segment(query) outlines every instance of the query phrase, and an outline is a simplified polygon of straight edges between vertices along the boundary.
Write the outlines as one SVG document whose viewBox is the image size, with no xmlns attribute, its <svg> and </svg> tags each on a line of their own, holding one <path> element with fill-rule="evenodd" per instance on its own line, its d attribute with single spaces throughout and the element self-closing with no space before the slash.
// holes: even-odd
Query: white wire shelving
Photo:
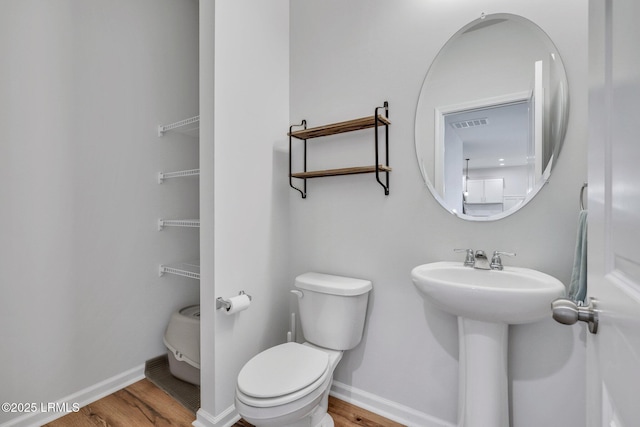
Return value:
<svg viewBox="0 0 640 427">
<path fill-rule="evenodd" d="M 200 219 L 188 219 L 176 220 L 158 219 L 158 231 L 162 231 L 166 227 L 179 227 L 200 228 Z"/>
<path fill-rule="evenodd" d="M 168 132 L 175 132 L 197 138 L 199 135 L 199 123 L 200 115 L 164 125 L 162 124 L 158 125 L 157 132 L 158 137 L 162 137 Z M 158 271 L 160 277 L 168 274 L 200 280 L 200 270 L 199 261 L 170 264 L 160 264 Z M 166 219 L 160 218 L 157 223 L 158 231 L 162 230 L 166 227 L 177 227 L 200 228 L 200 219 Z M 200 169 L 190 169 L 170 172 L 159 172 L 157 178 L 158 184 L 162 184 L 166 179 L 181 178 L 200 175 Z"/>
<path fill-rule="evenodd" d="M 184 263 L 174 264 L 170 265 L 162 264 L 159 267 L 159 276 L 163 276 L 165 274 L 171 274 L 194 279 L 200 280 L 200 268 L 199 264 L 195 263 L 190 263 L 186 262 Z"/>
<path fill-rule="evenodd" d="M 171 131 L 175 131 L 187 134 L 191 136 L 198 136 L 199 128 L 199 115 L 189 118 L 173 123 L 165 125 L 158 125 L 158 136 L 161 137 L 167 132 Z"/>
</svg>

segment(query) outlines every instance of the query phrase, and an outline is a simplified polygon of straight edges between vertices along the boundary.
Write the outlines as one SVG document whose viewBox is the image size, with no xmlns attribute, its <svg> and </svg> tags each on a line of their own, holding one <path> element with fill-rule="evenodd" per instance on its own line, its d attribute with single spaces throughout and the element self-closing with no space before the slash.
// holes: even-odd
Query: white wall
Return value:
<svg viewBox="0 0 640 427">
<path fill-rule="evenodd" d="M 309 180 L 306 200 L 290 189 L 292 250 L 291 277 L 306 271 L 317 271 L 371 279 L 374 285 L 363 343 L 346 355 L 336 371 L 336 381 L 418 411 L 416 425 L 455 424 L 457 393 L 457 331 L 455 318 L 427 305 L 410 282 L 410 269 L 425 262 L 462 259 L 452 248 L 516 251 L 519 256 L 504 263 L 538 269 L 568 282 L 573 258 L 579 191 L 586 174 L 586 126 L 587 6 L 576 0 L 559 3 L 551 1 L 501 0 L 438 2 L 434 1 L 330 0 L 291 3 L 291 124 L 306 118 L 310 127 L 372 114 L 374 107 L 386 100 L 390 103 L 391 194 L 387 196 L 370 175 Z M 428 68 L 441 46 L 460 28 L 483 13 L 516 13 L 535 22 L 555 41 L 567 69 L 572 104 L 565 144 L 550 182 L 523 210 L 497 222 L 466 222 L 446 213 L 428 192 L 420 175 L 414 151 L 414 116 L 421 85 Z M 550 320 L 511 328 L 510 367 L 513 427 L 564 425 L 578 427 L 584 425 L 584 329 L 564 327 Z M 371 134 L 353 134 L 310 143 L 310 168 L 371 162 Z"/>
<path fill-rule="evenodd" d="M 202 100 L 203 125 L 213 118 L 213 133 L 201 142 L 208 145 L 203 151 L 202 197 L 208 200 L 202 211 L 203 220 L 212 221 L 213 236 L 202 234 L 207 243 L 203 246 L 202 259 L 207 264 L 202 283 L 202 331 L 203 340 L 202 403 L 197 422 L 201 425 L 223 425 L 234 416 L 233 404 L 237 376 L 242 366 L 253 356 L 266 348 L 285 341 L 290 297 L 288 291 L 291 286 L 288 276 L 289 268 L 287 154 L 281 147 L 286 142 L 289 118 L 289 1 L 283 0 L 266 2 L 243 0 L 210 3 L 203 7 L 203 19 L 215 19 L 214 26 L 208 29 L 207 41 L 215 56 L 206 61 L 214 70 L 203 71 L 203 80 L 213 78 L 213 87 L 207 85 L 205 96 L 214 100 Z M 254 298 L 248 310 L 229 317 L 215 309 L 215 298 L 235 296 L 242 289 Z"/>
<path fill-rule="evenodd" d="M 0 264 L 2 270 L 0 308 L 0 402 L 53 402 L 141 365 L 150 358 L 163 353 L 162 336 L 171 311 L 199 300 L 198 282 L 158 276 L 158 264 L 198 257 L 198 233 L 193 230 L 156 231 L 157 217 L 190 218 L 198 216 L 198 181 L 157 183 L 157 172 L 198 166 L 198 143 L 178 136 L 156 137 L 157 125 L 185 118 L 198 112 L 197 56 L 198 4 L 192 0 L 87 1 L 81 0 L 4 0 L 0 17 L 0 55 L 3 63 L 0 75 Z M 21 414 L 0 413 L 0 425 Z"/>
</svg>

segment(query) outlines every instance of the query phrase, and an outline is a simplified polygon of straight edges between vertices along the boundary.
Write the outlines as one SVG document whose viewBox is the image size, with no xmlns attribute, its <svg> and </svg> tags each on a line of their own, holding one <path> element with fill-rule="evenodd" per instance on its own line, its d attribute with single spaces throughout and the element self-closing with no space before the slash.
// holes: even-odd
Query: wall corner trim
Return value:
<svg viewBox="0 0 640 427">
<path fill-rule="evenodd" d="M 451 423 L 418 411 L 403 405 L 373 394 L 339 382 L 334 380 L 330 393 L 333 396 L 341 400 L 372 412 L 389 419 L 409 426 L 432 427 L 456 427 Z"/>
<path fill-rule="evenodd" d="M 231 427 L 241 418 L 237 412 L 234 405 L 232 405 L 224 410 L 220 415 L 216 416 L 201 408 L 197 412 L 197 419 L 191 424 L 195 427 Z"/>
</svg>

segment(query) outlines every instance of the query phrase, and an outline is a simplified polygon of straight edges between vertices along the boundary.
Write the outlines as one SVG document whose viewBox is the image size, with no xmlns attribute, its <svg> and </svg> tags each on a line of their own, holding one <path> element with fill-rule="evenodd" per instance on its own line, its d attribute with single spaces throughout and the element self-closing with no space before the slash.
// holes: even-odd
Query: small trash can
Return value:
<svg viewBox="0 0 640 427">
<path fill-rule="evenodd" d="M 172 314 L 164 336 L 163 341 L 168 350 L 169 369 L 172 375 L 182 380 L 196 385 L 200 385 L 200 305 L 192 305 L 178 310 Z"/>
</svg>

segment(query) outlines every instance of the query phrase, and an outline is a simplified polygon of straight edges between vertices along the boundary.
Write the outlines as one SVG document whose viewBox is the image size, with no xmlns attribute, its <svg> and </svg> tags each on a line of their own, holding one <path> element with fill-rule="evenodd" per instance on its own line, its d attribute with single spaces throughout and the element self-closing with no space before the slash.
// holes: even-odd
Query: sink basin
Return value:
<svg viewBox="0 0 640 427">
<path fill-rule="evenodd" d="M 551 301 L 565 294 L 565 287 L 560 281 L 546 274 L 526 268 L 506 267 L 501 271 L 476 269 L 463 266 L 462 262 L 436 262 L 415 267 L 411 273 L 413 283 L 434 305 L 445 311 L 458 316 L 459 364 L 458 386 L 459 394 L 457 427 L 509 427 L 508 358 L 508 325 L 534 322 L 546 317 L 551 318 Z"/>
<path fill-rule="evenodd" d="M 492 270 L 481 270 L 463 266 L 461 262 L 437 262 L 418 266 L 412 270 L 413 284 L 435 305 L 445 311 L 458 316 L 488 322 L 515 324 L 528 323 L 551 317 L 551 301 L 566 294 L 565 287 L 560 281 L 544 273 L 526 268 L 506 267 L 502 271 Z"/>
</svg>

